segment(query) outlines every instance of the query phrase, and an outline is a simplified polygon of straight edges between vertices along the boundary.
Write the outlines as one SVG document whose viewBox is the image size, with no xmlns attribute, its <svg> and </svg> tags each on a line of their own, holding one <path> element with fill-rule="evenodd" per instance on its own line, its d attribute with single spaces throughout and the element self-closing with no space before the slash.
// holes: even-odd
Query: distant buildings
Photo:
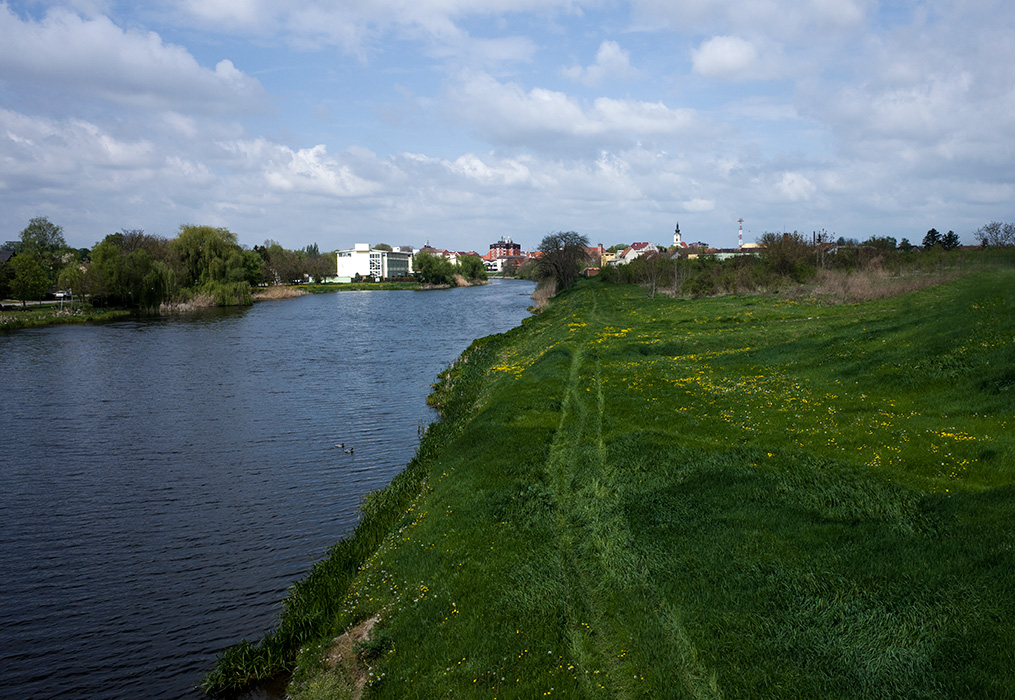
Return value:
<svg viewBox="0 0 1015 700">
<path fill-rule="evenodd" d="M 608 264 L 615 265 L 625 265 L 642 256 L 651 253 L 657 253 L 661 250 L 655 244 L 648 242 L 636 242 L 617 254 L 614 259 L 610 260 Z"/>
<path fill-rule="evenodd" d="M 511 238 L 506 236 L 491 244 L 488 252 L 482 257 L 487 272 L 500 273 L 515 269 L 528 260 L 533 254 L 527 255 L 523 253 L 520 244 L 513 242 Z"/>
<path fill-rule="evenodd" d="M 367 243 L 356 243 L 353 249 L 337 251 L 336 281 L 340 283 L 352 281 L 357 278 L 371 277 L 377 280 L 409 276 L 412 271 L 412 253 L 401 249 L 397 251 L 373 250 Z"/>
<path fill-rule="evenodd" d="M 502 237 L 499 241 L 490 245 L 490 250 L 487 255 L 483 256 L 484 260 L 489 261 L 509 257 L 521 256 L 522 253 L 520 244 L 513 242 L 510 237 Z"/>
</svg>

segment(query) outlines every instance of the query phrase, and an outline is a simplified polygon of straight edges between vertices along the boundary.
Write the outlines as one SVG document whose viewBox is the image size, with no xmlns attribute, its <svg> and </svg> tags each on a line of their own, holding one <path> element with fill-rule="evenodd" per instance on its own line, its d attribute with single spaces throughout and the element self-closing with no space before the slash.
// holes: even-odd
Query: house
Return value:
<svg viewBox="0 0 1015 700">
<path fill-rule="evenodd" d="M 428 242 L 419 252 L 427 254 L 436 257 L 441 257 L 449 261 L 453 265 L 457 264 L 460 253 L 448 250 L 431 247 Z"/>
<path fill-rule="evenodd" d="M 412 254 L 400 251 L 372 250 L 367 243 L 356 243 L 353 249 L 336 251 L 336 281 L 342 283 L 350 282 L 357 278 L 371 277 L 377 280 L 409 276 L 412 271 Z"/>
<path fill-rule="evenodd" d="M 609 264 L 616 265 L 624 265 L 646 254 L 659 252 L 659 248 L 655 244 L 647 242 L 637 242 L 632 244 L 613 259 Z"/>
<path fill-rule="evenodd" d="M 484 262 L 484 266 L 487 272 L 498 273 L 510 272 L 516 269 L 526 262 L 529 258 L 524 255 L 512 255 L 494 259 L 489 261 Z"/>
</svg>

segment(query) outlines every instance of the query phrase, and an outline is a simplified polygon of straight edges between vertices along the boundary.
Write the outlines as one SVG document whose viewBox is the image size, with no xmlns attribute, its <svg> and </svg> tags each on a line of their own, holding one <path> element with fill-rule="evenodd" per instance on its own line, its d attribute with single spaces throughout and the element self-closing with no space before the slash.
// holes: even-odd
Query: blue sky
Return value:
<svg viewBox="0 0 1015 700">
<path fill-rule="evenodd" d="M 166 0 L 143 2 L 0 2 L 0 240 L 13 240 L 32 216 L 46 216 L 63 227 L 69 244 L 88 247 L 123 227 L 172 237 L 181 223 L 224 225 L 249 246 L 271 239 L 295 249 L 314 242 L 326 251 L 364 242 L 484 251 L 505 234 L 530 249 L 549 231 L 576 230 L 594 242 L 668 241 L 678 220 L 686 240 L 733 247 L 742 216 L 747 242 L 767 231 L 825 231 L 848 237 L 891 235 L 918 243 L 929 228 L 954 231 L 971 244 L 973 230 L 990 220 L 1015 220 L 1015 4 L 1004 0 L 909 1 L 841 0 L 344 0 Z"/>
</svg>

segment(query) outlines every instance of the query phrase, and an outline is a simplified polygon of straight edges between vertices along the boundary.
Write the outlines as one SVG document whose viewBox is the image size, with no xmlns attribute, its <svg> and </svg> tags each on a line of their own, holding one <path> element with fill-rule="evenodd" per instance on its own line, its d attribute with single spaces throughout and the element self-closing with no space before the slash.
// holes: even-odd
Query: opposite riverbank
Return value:
<svg viewBox="0 0 1015 700">
<path fill-rule="evenodd" d="M 65 309 L 58 302 L 46 304 L 34 304 L 23 309 L 18 301 L 17 305 L 5 302 L 0 315 L 0 332 L 24 328 L 32 328 L 62 324 L 80 324 L 105 322 L 124 319 L 131 315 L 129 311 L 120 309 L 95 309 L 89 306 L 85 307 L 78 306 L 72 307 L 68 304 Z"/>
<path fill-rule="evenodd" d="M 134 312 L 128 309 L 94 308 L 87 302 L 76 301 L 62 305 L 58 302 L 33 303 L 27 307 L 22 307 L 21 302 L 6 299 L 0 309 L 0 331 L 63 324 L 81 324 L 93 322 L 104 322 L 129 318 Z M 251 302 L 271 301 L 295 298 L 306 294 L 351 291 L 392 291 L 446 289 L 451 286 L 422 285 L 414 282 L 368 282 L 337 284 L 310 284 L 289 286 L 281 285 L 252 289 Z M 184 314 L 218 306 L 212 297 L 199 297 L 186 302 L 161 304 L 159 315 L 171 315 Z M 489 283 L 485 281 L 467 286 Z"/>
<path fill-rule="evenodd" d="M 512 332 L 476 341 L 442 376 L 430 400 L 442 411 L 404 472 L 366 502 L 360 527 L 290 591 L 278 630 L 257 644 L 240 644 L 224 654 L 208 685 L 221 689 L 296 667 L 289 693 L 296 699 L 366 696 L 380 698 L 487 697 L 1006 697 L 1015 667 L 1015 604 L 1008 593 L 1015 570 L 1015 436 L 1015 272 L 999 267 L 896 298 L 835 306 L 770 297 L 726 297 L 699 300 L 647 299 L 640 288 L 587 281 Z"/>
</svg>

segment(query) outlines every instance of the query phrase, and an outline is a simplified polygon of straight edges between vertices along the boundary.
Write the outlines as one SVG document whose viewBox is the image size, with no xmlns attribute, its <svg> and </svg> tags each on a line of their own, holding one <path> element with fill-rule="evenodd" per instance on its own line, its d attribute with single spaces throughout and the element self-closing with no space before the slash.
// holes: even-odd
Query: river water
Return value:
<svg viewBox="0 0 1015 700">
<path fill-rule="evenodd" d="M 98 326 L 59 326 L 0 335 L 0 400 L 0 698 L 203 698 L 196 686 L 222 648 L 243 638 L 254 639 L 273 626 L 284 590 L 354 526 L 363 495 L 387 484 L 415 452 L 419 430 L 435 417 L 424 402 L 437 373 L 478 337 L 514 328 L 527 314 L 531 283 L 498 280 L 485 287 L 431 292 L 345 292 L 310 296 L 176 319 L 138 320 Z"/>
</svg>

